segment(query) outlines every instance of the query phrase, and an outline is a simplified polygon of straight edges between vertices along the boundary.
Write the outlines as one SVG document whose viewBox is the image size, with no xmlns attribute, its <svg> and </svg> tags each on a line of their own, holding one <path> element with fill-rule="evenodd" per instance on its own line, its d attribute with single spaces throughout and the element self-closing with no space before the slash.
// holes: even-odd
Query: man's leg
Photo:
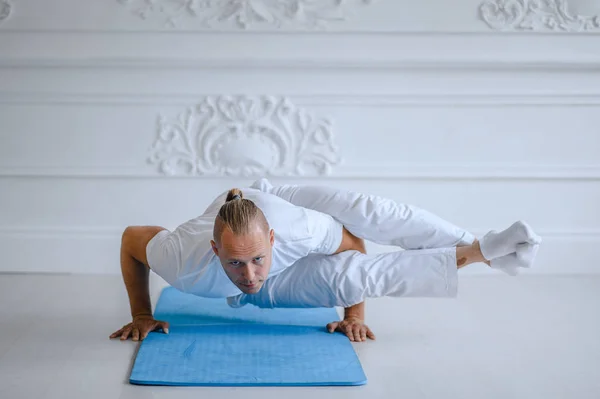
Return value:
<svg viewBox="0 0 600 399">
<path fill-rule="evenodd" d="M 423 209 L 411 205 L 398 203 L 388 198 L 351 191 L 340 190 L 325 186 L 292 185 L 272 186 L 267 179 L 260 179 L 254 183 L 252 187 L 275 195 L 293 204 L 328 214 L 337 219 L 341 223 L 355 236 L 383 245 L 394 245 L 406 249 L 417 249 L 440 248 L 469 245 L 475 241 L 475 237 L 470 233 L 435 215 Z"/>
<path fill-rule="evenodd" d="M 259 179 L 251 187 L 273 194 L 294 204 L 328 214 L 342 223 L 347 230 L 357 237 L 381 244 L 398 246 L 407 249 L 424 249 L 468 246 L 476 243 L 475 237 L 467 231 L 421 208 L 411 205 L 399 203 L 387 198 L 352 191 L 340 190 L 324 186 L 308 186 L 292 185 L 272 186 L 267 179 Z M 507 255 L 517 254 L 520 266 L 527 267 L 531 266 L 541 240 L 525 222 L 518 221 L 502 232 L 491 231 L 482 238 L 480 245 L 486 260 L 491 261 L 491 266 L 514 275 L 515 265 Z M 523 265 L 523 259 L 530 259 Z"/>
<path fill-rule="evenodd" d="M 409 250 L 378 254 L 364 254 L 357 251 L 347 251 L 332 255 L 312 255 L 301 259 L 278 275 L 269 278 L 259 292 L 253 295 L 241 295 L 227 299 L 230 306 L 236 307 L 248 304 L 266 308 L 281 307 L 333 307 L 338 306 L 346 308 L 362 302 L 368 298 L 389 297 L 456 297 L 458 282 L 457 270 L 472 263 L 485 261 L 477 243 L 473 245 L 455 248 L 440 248 L 417 250 Z"/>
</svg>

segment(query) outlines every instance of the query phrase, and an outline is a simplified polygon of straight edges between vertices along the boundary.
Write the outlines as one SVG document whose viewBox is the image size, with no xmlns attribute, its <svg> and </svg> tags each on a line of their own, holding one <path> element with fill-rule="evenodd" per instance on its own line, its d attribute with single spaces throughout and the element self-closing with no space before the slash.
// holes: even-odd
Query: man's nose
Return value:
<svg viewBox="0 0 600 399">
<path fill-rule="evenodd" d="M 249 265 L 247 265 L 242 269 L 241 273 L 244 278 L 249 281 L 254 281 L 255 275 L 256 275 L 255 271 L 253 267 Z"/>
</svg>

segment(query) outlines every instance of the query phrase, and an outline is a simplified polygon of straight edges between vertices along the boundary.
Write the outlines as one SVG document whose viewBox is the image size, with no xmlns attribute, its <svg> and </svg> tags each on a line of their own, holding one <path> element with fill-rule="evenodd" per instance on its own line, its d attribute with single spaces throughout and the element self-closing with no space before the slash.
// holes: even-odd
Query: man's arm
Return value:
<svg viewBox="0 0 600 399">
<path fill-rule="evenodd" d="M 131 333 L 132 340 L 144 339 L 148 333 L 160 327 L 166 334 L 168 330 L 168 323 L 154 320 L 152 312 L 149 290 L 149 274 L 150 270 L 146 255 L 146 247 L 149 241 L 160 231 L 165 228 L 155 226 L 133 226 L 126 229 L 122 236 L 121 251 L 121 268 L 123 279 L 129 298 L 132 322 L 124 326 L 119 330 L 113 333 L 109 338 L 115 338 L 121 334 L 121 339 L 127 339 Z"/>
<path fill-rule="evenodd" d="M 375 336 L 367 325 L 364 324 L 365 318 L 365 303 L 363 302 L 344 309 L 344 321 L 329 323 L 327 327 L 330 332 L 339 331 L 343 332 L 349 337 L 351 341 L 364 341 L 368 338 L 375 339 Z M 364 240 L 357 237 L 352 234 L 344 227 L 343 229 L 342 242 L 335 254 L 349 250 L 355 250 L 360 252 L 366 254 L 366 250 Z"/>
<path fill-rule="evenodd" d="M 335 254 L 345 251 L 350 250 L 355 250 L 360 252 L 366 255 L 366 249 L 365 245 L 364 240 L 355 236 L 351 233 L 344 227 L 343 228 L 342 241 L 339 248 L 336 250 Z M 364 302 L 354 305 L 351 307 L 345 308 L 344 319 L 356 319 L 364 322 L 365 313 L 364 310 Z"/>
<path fill-rule="evenodd" d="M 138 316 L 152 316 L 151 301 L 149 291 L 149 267 L 126 253 L 121 252 L 121 268 L 123 280 L 128 294 L 132 319 Z"/>
</svg>

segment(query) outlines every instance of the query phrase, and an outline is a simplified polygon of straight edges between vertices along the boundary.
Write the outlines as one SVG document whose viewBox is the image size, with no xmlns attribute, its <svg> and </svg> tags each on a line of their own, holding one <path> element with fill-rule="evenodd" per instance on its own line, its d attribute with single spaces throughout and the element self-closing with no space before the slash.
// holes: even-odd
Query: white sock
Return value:
<svg viewBox="0 0 600 399">
<path fill-rule="evenodd" d="M 480 241 L 480 246 L 483 256 L 488 260 L 492 260 L 516 252 L 517 245 L 526 243 L 539 245 L 542 238 L 535 234 L 529 225 L 522 221 L 517 221 L 508 228 L 500 232 L 492 231 L 488 232 Z"/>
<path fill-rule="evenodd" d="M 523 244 L 518 244 L 516 250 L 516 257 L 520 264 L 525 265 L 521 267 L 531 267 L 533 264 L 537 255 L 539 248 L 540 244 L 531 244 L 525 243 Z"/>
<path fill-rule="evenodd" d="M 526 268 L 530 268 L 533 264 L 539 248 L 539 244 L 533 244 L 525 243 L 523 244 L 518 244 L 516 248 L 516 252 L 493 259 L 490 262 L 490 267 L 504 272 L 509 275 L 514 276 L 518 275 L 518 267 Z"/>
<path fill-rule="evenodd" d="M 501 271 L 511 276 L 516 276 L 518 273 L 518 260 L 515 252 L 511 254 L 505 255 L 501 257 L 490 260 L 490 267 Z"/>
</svg>

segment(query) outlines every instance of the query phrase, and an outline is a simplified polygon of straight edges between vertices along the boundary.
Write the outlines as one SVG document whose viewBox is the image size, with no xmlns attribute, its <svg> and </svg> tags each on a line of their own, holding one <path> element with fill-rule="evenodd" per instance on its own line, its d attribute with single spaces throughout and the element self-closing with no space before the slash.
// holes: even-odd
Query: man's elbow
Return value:
<svg viewBox="0 0 600 399">
<path fill-rule="evenodd" d="M 335 254 L 346 251 L 350 250 L 354 250 L 362 253 L 366 253 L 365 243 L 363 239 L 355 236 L 351 233 L 344 227 L 343 228 L 342 241 L 339 247 L 336 251 Z"/>
</svg>

